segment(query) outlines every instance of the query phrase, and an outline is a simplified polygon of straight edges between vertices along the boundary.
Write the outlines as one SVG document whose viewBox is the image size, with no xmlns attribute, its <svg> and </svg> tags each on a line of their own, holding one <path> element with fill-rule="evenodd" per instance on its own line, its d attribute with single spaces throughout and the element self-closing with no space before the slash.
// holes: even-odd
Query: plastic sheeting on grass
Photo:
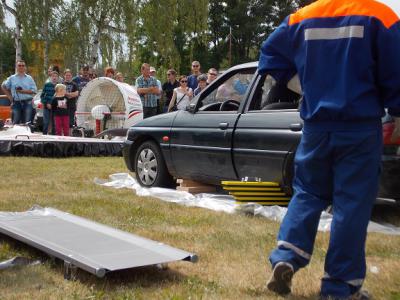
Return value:
<svg viewBox="0 0 400 300">
<path fill-rule="evenodd" d="M 187 206 L 207 208 L 207 209 L 229 213 L 242 213 L 250 215 L 261 216 L 277 222 L 281 222 L 286 213 L 287 208 L 278 206 L 262 206 L 254 203 L 244 204 L 240 204 L 236 203 L 233 197 L 229 195 L 219 194 L 213 194 L 203 193 L 194 195 L 187 192 L 164 188 L 145 188 L 139 185 L 133 177 L 126 173 L 117 173 L 109 176 L 109 180 L 95 178 L 94 182 L 99 185 L 118 189 L 123 188 L 127 188 L 135 190 L 138 196 L 149 196 L 157 198 L 167 202 L 172 202 Z M 400 228 L 392 225 L 383 225 L 370 221 L 368 228 L 368 232 L 373 232 L 394 235 L 400 235 Z M 326 232 L 330 230 L 332 219 L 332 215 L 323 211 L 318 228 L 319 231 Z"/>
<path fill-rule="evenodd" d="M 41 261 L 39 260 L 35 260 L 23 257 L 17 256 L 16 257 L 0 262 L 0 270 L 3 270 L 11 268 L 20 266 L 37 265 L 41 263 Z"/>
</svg>

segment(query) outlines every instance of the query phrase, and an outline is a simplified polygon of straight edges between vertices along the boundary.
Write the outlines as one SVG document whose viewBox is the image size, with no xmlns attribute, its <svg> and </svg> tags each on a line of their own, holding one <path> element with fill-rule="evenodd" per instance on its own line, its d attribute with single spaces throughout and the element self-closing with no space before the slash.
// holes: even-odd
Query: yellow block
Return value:
<svg viewBox="0 0 400 300">
<path fill-rule="evenodd" d="M 254 203 L 262 205 L 277 205 L 286 206 L 290 203 L 289 202 L 285 201 L 280 202 L 268 201 L 264 201 L 258 202 L 259 201 L 255 202 Z M 235 203 L 239 204 L 243 204 L 248 202 L 242 202 L 238 201 Z"/>
<path fill-rule="evenodd" d="M 229 191 L 281 191 L 281 188 L 269 187 L 243 187 L 223 186 L 223 189 Z"/>
<path fill-rule="evenodd" d="M 282 192 L 259 192 L 256 191 L 252 192 L 230 192 L 228 193 L 234 196 L 286 196 L 286 194 Z"/>
<path fill-rule="evenodd" d="M 246 196 L 242 197 L 238 197 L 234 196 L 235 200 L 240 201 L 252 201 L 256 202 L 261 201 L 289 201 L 290 199 L 290 197 L 248 197 Z"/>
<path fill-rule="evenodd" d="M 251 182 L 233 181 L 221 181 L 222 185 L 237 186 L 247 186 L 272 187 L 279 187 L 279 183 L 273 182 Z"/>
</svg>

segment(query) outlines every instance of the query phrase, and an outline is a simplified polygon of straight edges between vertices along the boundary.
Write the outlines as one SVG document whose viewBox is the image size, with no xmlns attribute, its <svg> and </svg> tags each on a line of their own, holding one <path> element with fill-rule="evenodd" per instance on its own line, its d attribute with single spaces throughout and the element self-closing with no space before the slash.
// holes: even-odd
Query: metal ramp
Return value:
<svg viewBox="0 0 400 300">
<path fill-rule="evenodd" d="M 43 208 L 36 206 L 25 212 L 0 212 L 0 232 L 10 237 L 29 245 L 64 261 L 66 279 L 72 268 L 80 268 L 101 278 L 108 272 L 144 266 L 161 264 L 181 260 L 197 262 L 197 255 L 171 247 L 162 243 L 154 241 L 104 225 L 83 218 L 51 208 Z"/>
</svg>

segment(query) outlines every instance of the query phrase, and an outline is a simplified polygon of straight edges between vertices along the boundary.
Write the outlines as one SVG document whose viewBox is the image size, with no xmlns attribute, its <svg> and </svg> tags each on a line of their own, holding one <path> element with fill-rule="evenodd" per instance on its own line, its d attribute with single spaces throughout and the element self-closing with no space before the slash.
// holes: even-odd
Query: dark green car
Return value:
<svg viewBox="0 0 400 300">
<path fill-rule="evenodd" d="M 290 194 L 293 174 L 293 163 L 295 151 L 301 137 L 302 123 L 298 110 L 301 95 L 276 85 L 270 76 L 262 76 L 257 73 L 257 61 L 233 67 L 224 73 L 191 101 L 186 111 L 177 111 L 148 118 L 136 124 L 128 130 L 123 153 L 127 168 L 136 173 L 137 180 L 143 186 L 169 186 L 174 183 L 173 178 L 182 178 L 217 185 L 223 180 L 240 180 L 246 177 L 256 177 L 264 181 L 279 182 L 286 192 Z M 383 173 L 381 185 L 381 197 L 400 199 L 400 189 L 392 177 L 393 171 L 400 175 L 400 157 L 397 153 L 383 157 Z M 386 168 L 390 174 L 385 173 Z"/>
</svg>

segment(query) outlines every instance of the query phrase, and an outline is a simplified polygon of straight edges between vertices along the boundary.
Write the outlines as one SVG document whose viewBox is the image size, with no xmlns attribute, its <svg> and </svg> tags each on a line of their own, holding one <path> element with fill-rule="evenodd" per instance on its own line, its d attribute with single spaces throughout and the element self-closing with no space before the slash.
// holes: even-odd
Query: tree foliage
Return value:
<svg viewBox="0 0 400 300">
<path fill-rule="evenodd" d="M 44 59 L 33 63 L 41 64 L 42 72 L 46 70 L 52 50 L 62 51 L 63 66 L 77 71 L 80 65 L 87 63 L 101 70 L 105 65 L 112 65 L 129 74 L 138 74 L 140 65 L 144 62 L 148 62 L 162 70 L 173 67 L 181 73 L 189 73 L 191 60 L 200 60 L 204 71 L 210 67 L 225 68 L 238 63 L 257 60 L 261 43 L 286 16 L 301 6 L 311 3 L 314 0 L 189 0 L 185 1 L 171 0 L 63 0 L 13 0 L 13 6 L 20 16 L 23 42 L 26 46 L 33 41 L 42 41 L 44 45 Z M 0 28 L 4 17 L 3 10 L 0 10 Z M 1 36 L 1 43 L 6 37 Z"/>
</svg>

